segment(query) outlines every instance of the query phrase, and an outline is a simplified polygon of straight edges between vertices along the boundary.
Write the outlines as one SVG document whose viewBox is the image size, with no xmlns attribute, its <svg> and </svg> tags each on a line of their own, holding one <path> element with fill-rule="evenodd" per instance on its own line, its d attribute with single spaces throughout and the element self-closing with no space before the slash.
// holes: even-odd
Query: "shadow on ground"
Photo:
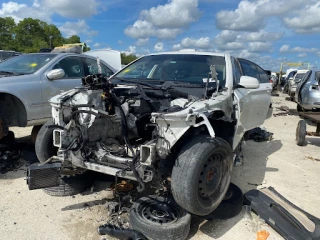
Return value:
<svg viewBox="0 0 320 240">
<path fill-rule="evenodd" d="M 243 152 L 244 156 L 243 165 L 234 167 L 233 174 L 232 182 L 240 187 L 244 193 L 252 189 L 256 189 L 260 186 L 263 186 L 265 183 L 265 172 L 275 172 L 279 170 L 276 168 L 271 168 L 267 166 L 268 157 L 272 154 L 276 152 L 281 149 L 282 145 L 281 140 L 274 140 L 269 142 L 261 142 L 247 141 L 243 147 Z M 193 216 L 192 220 L 191 229 L 188 239 L 192 238 L 198 231 L 200 231 L 210 237 L 215 238 L 220 238 L 225 234 L 233 227 L 242 219 L 242 212 L 239 215 L 231 219 L 225 220 L 221 220 L 215 219 L 212 221 L 208 221 L 201 217 Z"/>
</svg>

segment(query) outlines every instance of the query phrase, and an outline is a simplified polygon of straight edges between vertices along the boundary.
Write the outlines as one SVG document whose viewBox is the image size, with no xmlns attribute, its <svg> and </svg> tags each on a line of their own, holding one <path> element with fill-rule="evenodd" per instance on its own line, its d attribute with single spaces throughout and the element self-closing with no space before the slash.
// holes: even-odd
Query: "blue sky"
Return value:
<svg viewBox="0 0 320 240">
<path fill-rule="evenodd" d="M 76 34 L 93 49 L 104 48 L 112 48 L 123 52 L 141 55 L 148 53 L 184 49 L 194 49 L 205 51 L 227 52 L 256 62 L 266 69 L 279 71 L 281 62 L 308 62 L 313 66 L 317 66 L 320 53 L 320 2 L 315 0 L 194 0 L 57 0 L 15 0 L 11 1 L 1 1 L 0 12 L 0 17 L 11 16 L 17 22 L 26 17 L 38 18 L 49 23 L 57 25 L 65 37 Z"/>
</svg>

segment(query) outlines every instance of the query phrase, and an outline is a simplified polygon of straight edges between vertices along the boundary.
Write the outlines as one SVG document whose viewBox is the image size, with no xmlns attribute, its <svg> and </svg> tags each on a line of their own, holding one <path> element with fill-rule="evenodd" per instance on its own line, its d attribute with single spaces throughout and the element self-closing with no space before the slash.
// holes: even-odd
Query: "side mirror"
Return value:
<svg viewBox="0 0 320 240">
<path fill-rule="evenodd" d="M 55 80 L 63 78 L 65 75 L 65 71 L 62 69 L 54 69 L 50 71 L 49 71 L 46 76 L 48 76 L 46 77 L 50 80 Z"/>
<path fill-rule="evenodd" d="M 247 89 L 255 89 L 259 88 L 260 84 L 258 79 L 252 77 L 246 76 L 241 76 L 239 85 L 240 85 Z"/>
</svg>

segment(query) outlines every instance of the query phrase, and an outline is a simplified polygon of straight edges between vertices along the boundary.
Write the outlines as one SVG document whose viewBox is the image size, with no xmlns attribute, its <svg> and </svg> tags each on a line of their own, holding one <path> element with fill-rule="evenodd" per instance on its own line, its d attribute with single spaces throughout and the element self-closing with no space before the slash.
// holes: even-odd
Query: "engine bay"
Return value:
<svg viewBox="0 0 320 240">
<path fill-rule="evenodd" d="M 57 158 L 62 162 L 64 167 L 80 167 L 139 181 L 140 183 L 151 181 L 153 177 L 153 162 L 157 153 L 155 148 L 156 142 L 159 137 L 157 124 L 151 122 L 151 113 L 167 113 L 181 111 L 191 102 L 195 100 L 196 96 L 191 96 L 187 93 L 145 84 L 133 84 L 129 82 L 122 84 L 113 84 L 101 75 L 90 75 L 82 79 L 82 86 L 61 94 L 50 100 L 52 107 L 53 125 L 48 127 L 53 128 L 53 139 L 54 145 L 57 149 Z"/>
</svg>

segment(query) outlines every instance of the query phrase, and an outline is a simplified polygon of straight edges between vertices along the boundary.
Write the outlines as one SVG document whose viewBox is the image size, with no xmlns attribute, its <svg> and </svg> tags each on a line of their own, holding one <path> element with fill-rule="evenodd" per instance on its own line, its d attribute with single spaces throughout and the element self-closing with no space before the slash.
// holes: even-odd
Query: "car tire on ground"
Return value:
<svg viewBox="0 0 320 240">
<path fill-rule="evenodd" d="M 180 206 L 191 213 L 201 216 L 204 216 L 216 209 L 223 199 L 226 192 L 227 192 L 230 182 L 233 164 L 232 155 L 232 149 L 226 141 L 220 138 L 211 138 L 207 135 L 200 135 L 195 137 L 191 140 L 182 148 L 173 168 L 171 183 L 173 197 Z"/>
<path fill-rule="evenodd" d="M 205 216 L 205 219 L 210 220 L 217 219 L 224 220 L 232 218 L 236 216 L 241 212 L 243 204 L 243 195 L 242 191 L 239 187 L 232 183 L 231 183 L 226 194 L 224 199 L 220 204 L 212 213 Z"/>
<path fill-rule="evenodd" d="M 161 197 L 152 195 L 152 196 L 143 197 L 134 202 L 131 208 L 130 215 L 130 222 L 133 229 L 139 231 L 149 239 L 157 240 L 164 239 L 181 240 L 186 239 L 190 231 L 191 215 L 188 213 L 177 204 L 172 197 Z"/>
<path fill-rule="evenodd" d="M 297 127 L 296 132 L 296 142 L 298 146 L 303 146 L 303 145 L 305 141 L 307 131 L 306 130 L 306 121 L 304 120 L 300 120 Z"/>
<path fill-rule="evenodd" d="M 52 196 L 69 196 L 77 194 L 82 192 L 89 188 L 93 184 L 93 180 L 90 174 L 86 172 L 82 173 L 76 172 L 77 173 L 71 172 L 65 173 L 62 177 L 60 181 L 60 185 L 56 187 L 45 188 L 44 191 L 48 194 Z M 38 160 L 42 163 L 46 162 L 49 158 L 55 155 L 57 150 L 53 147 L 53 128 L 47 128 L 47 126 L 53 125 L 53 121 L 50 120 L 42 126 L 37 135 L 35 143 L 35 149 Z"/>
</svg>

